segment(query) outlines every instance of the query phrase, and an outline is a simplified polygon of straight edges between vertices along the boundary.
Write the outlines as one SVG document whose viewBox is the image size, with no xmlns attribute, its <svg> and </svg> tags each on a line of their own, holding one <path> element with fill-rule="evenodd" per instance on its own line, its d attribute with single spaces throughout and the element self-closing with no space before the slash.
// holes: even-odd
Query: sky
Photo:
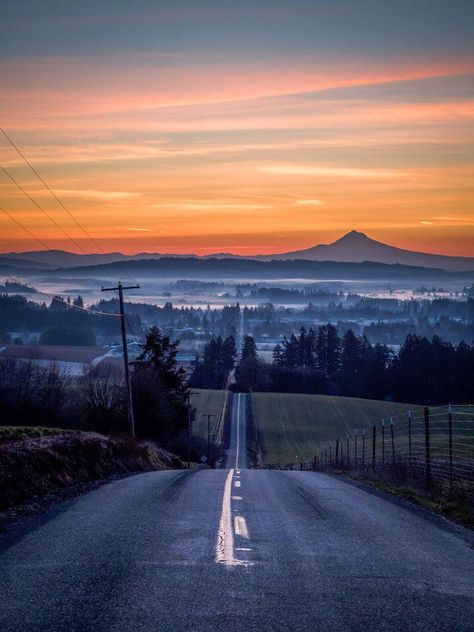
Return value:
<svg viewBox="0 0 474 632">
<path fill-rule="evenodd" d="M 233 252 L 239 254 L 282 252 L 329 242 L 354 229 L 402 248 L 474 257 L 474 3 L 462 0 L 399 0 L 392 2 L 378 0 L 166 1 L 16 1 L 3 4 L 0 25 L 0 123 L 74 217 L 106 251 L 189 253 Z M 30 230 L 29 234 L 0 212 L 0 252 L 43 249 L 43 245 L 78 252 L 77 243 L 88 252 L 97 250 L 67 213 L 58 205 L 6 141 L 0 137 L 0 163 L 54 220 L 54 224 L 0 171 L 0 205 Z"/>
</svg>

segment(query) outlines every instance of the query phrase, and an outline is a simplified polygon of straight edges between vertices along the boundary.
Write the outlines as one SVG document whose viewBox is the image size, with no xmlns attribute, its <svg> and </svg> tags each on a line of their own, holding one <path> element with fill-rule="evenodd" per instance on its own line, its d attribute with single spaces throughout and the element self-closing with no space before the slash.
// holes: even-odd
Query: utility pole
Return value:
<svg viewBox="0 0 474 632">
<path fill-rule="evenodd" d="M 205 413 L 203 413 L 203 417 L 207 417 L 208 426 L 207 437 L 207 460 L 209 463 L 210 451 L 210 438 L 211 434 L 210 425 L 211 418 L 216 416 L 215 414 Z"/>
<path fill-rule="evenodd" d="M 132 392 L 130 374 L 126 333 L 125 312 L 124 308 L 123 291 L 133 289 L 139 289 L 141 285 L 128 286 L 124 287 L 120 281 L 117 287 L 109 288 L 102 288 L 101 291 L 118 291 L 119 298 L 120 314 L 121 330 L 123 353 L 125 377 L 127 393 L 127 405 L 128 415 L 129 431 L 131 436 L 135 438 L 135 424 L 133 407 Z"/>
<path fill-rule="evenodd" d="M 199 392 L 188 391 L 187 396 L 188 419 L 187 440 L 187 468 L 190 469 L 190 463 L 191 441 L 191 431 L 192 427 L 191 420 L 191 395 L 199 395 Z"/>
</svg>

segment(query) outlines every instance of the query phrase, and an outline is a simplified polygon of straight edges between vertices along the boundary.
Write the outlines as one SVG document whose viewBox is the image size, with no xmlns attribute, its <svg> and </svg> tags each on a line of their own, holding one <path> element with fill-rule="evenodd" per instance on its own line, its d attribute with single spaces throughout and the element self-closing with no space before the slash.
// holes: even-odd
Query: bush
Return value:
<svg viewBox="0 0 474 632">
<path fill-rule="evenodd" d="M 65 328 L 57 327 L 55 328 L 51 328 L 43 332 L 40 338 L 40 344 L 45 345 L 68 346 L 97 346 L 96 334 L 91 330 L 85 329 Z"/>
</svg>

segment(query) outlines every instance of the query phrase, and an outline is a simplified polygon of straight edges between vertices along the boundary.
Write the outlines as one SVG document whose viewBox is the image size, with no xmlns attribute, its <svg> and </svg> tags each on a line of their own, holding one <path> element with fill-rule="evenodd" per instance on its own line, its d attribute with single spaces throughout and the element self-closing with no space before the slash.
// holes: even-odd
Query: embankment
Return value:
<svg viewBox="0 0 474 632">
<path fill-rule="evenodd" d="M 148 442 L 143 442 L 126 437 L 106 437 L 98 434 L 81 432 L 70 432 L 65 434 L 29 438 L 0 445 L 0 512 L 61 491 L 108 478 L 116 475 L 182 467 L 180 460 Z"/>
</svg>

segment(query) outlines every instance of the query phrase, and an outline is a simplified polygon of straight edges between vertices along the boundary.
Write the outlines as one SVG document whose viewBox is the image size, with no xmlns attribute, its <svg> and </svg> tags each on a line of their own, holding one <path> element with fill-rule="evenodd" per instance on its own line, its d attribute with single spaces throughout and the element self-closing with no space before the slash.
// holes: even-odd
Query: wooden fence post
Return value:
<svg viewBox="0 0 474 632">
<path fill-rule="evenodd" d="M 424 411 L 424 420 L 425 442 L 425 470 L 426 486 L 429 487 L 431 486 L 431 465 L 430 442 L 430 425 L 429 408 L 425 406 Z"/>
<path fill-rule="evenodd" d="M 377 426 L 373 425 L 372 432 L 372 468 L 375 472 L 376 462 L 376 427 Z"/>
<path fill-rule="evenodd" d="M 385 466 L 385 428 L 384 421 L 382 418 L 382 467 L 384 470 Z"/>
<path fill-rule="evenodd" d="M 365 468 L 365 446 L 366 432 L 364 427 L 363 431 L 362 440 L 362 466 L 364 470 Z"/>
<path fill-rule="evenodd" d="M 390 420 L 391 434 L 391 439 L 392 459 L 392 465 L 395 461 L 395 454 L 394 435 L 394 428 L 393 419 L 392 416 Z"/>
<path fill-rule="evenodd" d="M 409 471 L 410 479 L 412 476 L 412 422 L 411 411 L 409 411 L 408 414 L 408 436 L 409 458 Z"/>
<path fill-rule="evenodd" d="M 453 485 L 453 457 L 452 434 L 452 406 L 450 402 L 448 409 L 448 419 L 449 441 L 449 477 L 450 491 L 452 491 Z"/>
<path fill-rule="evenodd" d="M 356 471 L 358 467 L 358 463 L 357 444 L 357 430 L 354 430 L 354 467 Z"/>
</svg>

